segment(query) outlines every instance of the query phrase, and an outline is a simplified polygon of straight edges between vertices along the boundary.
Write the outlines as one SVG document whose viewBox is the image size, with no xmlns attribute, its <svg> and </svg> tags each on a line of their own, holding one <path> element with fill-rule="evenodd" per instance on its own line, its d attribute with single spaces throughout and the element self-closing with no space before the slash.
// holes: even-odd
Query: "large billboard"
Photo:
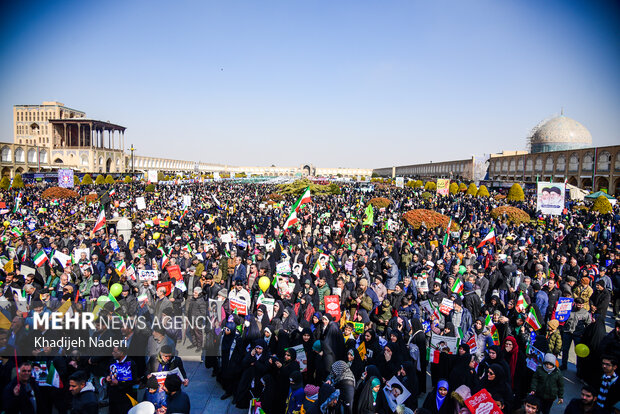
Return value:
<svg viewBox="0 0 620 414">
<path fill-rule="evenodd" d="M 437 193 L 438 195 L 447 196 L 449 193 L 450 179 L 437 179 L 437 183 L 436 187 Z"/>
<path fill-rule="evenodd" d="M 537 210 L 542 212 L 545 215 L 562 215 L 565 205 L 565 183 L 559 183 L 537 182 Z"/>
</svg>

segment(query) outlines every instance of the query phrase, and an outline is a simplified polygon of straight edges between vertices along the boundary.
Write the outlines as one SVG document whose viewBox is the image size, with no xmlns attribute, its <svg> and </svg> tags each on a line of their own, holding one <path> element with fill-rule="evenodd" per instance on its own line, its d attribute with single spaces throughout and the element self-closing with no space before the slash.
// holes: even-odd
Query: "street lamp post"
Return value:
<svg viewBox="0 0 620 414">
<path fill-rule="evenodd" d="M 134 171 L 134 153 L 135 149 L 132 143 L 130 150 L 131 150 L 131 155 L 132 171 L 131 188 L 132 198 L 134 195 L 133 188 L 133 184 L 135 172 Z"/>
</svg>

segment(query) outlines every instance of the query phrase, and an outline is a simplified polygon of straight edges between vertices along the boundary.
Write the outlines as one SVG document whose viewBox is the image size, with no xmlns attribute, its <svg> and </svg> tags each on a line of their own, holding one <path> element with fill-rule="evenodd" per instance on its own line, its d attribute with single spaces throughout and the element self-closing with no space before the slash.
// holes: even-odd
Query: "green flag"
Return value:
<svg viewBox="0 0 620 414">
<path fill-rule="evenodd" d="M 371 226 L 374 225 L 374 211 L 373 207 L 370 203 L 366 208 L 365 213 L 366 216 L 362 224 Z"/>
</svg>

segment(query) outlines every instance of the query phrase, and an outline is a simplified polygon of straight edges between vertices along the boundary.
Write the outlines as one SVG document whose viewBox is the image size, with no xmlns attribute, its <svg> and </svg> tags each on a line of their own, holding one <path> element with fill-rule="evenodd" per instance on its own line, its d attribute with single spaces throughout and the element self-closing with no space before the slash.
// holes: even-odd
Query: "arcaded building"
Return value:
<svg viewBox="0 0 620 414">
<path fill-rule="evenodd" d="M 562 115 L 545 122 L 534 130 L 528 140 L 530 147 L 530 152 L 492 154 L 489 159 L 488 172 L 488 179 L 493 181 L 534 183 L 538 180 L 560 182 L 565 182 L 589 190 L 598 190 L 605 189 L 611 194 L 620 194 L 620 145 L 601 147 L 592 147 L 592 135 L 582 124 Z"/>
</svg>

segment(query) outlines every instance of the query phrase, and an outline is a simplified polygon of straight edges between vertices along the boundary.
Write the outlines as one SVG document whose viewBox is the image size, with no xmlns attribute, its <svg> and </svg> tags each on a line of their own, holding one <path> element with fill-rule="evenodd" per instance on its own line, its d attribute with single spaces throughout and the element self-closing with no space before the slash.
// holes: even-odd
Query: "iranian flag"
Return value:
<svg viewBox="0 0 620 414">
<path fill-rule="evenodd" d="M 23 197 L 23 193 L 20 191 L 18 195 L 15 199 L 15 202 L 13 212 L 14 213 L 18 211 L 21 201 Z"/>
<path fill-rule="evenodd" d="M 193 251 L 193 250 L 189 242 L 181 249 L 184 251 L 186 251 L 190 253 L 190 255 Z"/>
<path fill-rule="evenodd" d="M 430 347 L 428 348 L 427 349 L 427 360 L 432 363 L 436 363 L 435 364 L 439 363 L 440 357 L 440 353 L 441 352 L 436 349 Z"/>
<path fill-rule="evenodd" d="M 473 354 L 477 352 L 477 347 L 476 336 L 474 335 L 472 335 L 466 343 L 470 348 L 470 354 Z"/>
<path fill-rule="evenodd" d="M 164 269 L 169 261 L 169 259 L 165 252 L 162 248 L 159 248 L 162 254 L 162 264 L 161 266 L 162 270 Z"/>
<path fill-rule="evenodd" d="M 455 282 L 451 288 L 451 291 L 460 295 L 462 295 L 462 292 L 464 288 L 464 286 L 460 278 L 457 278 Z"/>
<path fill-rule="evenodd" d="M 336 273 L 337 272 L 337 268 L 334 262 L 334 259 L 332 258 L 330 258 L 329 263 L 329 269 L 332 274 Z"/>
<path fill-rule="evenodd" d="M 188 206 L 186 206 L 184 207 L 179 220 L 183 220 L 183 219 L 186 215 L 188 211 Z"/>
<path fill-rule="evenodd" d="M 321 269 L 321 267 L 318 259 L 317 259 L 312 269 L 312 274 L 313 274 L 318 277 L 319 273 Z"/>
<path fill-rule="evenodd" d="M 536 331 L 540 329 L 541 329 L 542 326 L 538 319 L 534 310 L 531 306 L 530 309 L 526 318 L 526 322 Z"/>
<path fill-rule="evenodd" d="M 485 320 L 485 324 L 491 333 L 494 346 L 495 345 L 500 345 L 499 336 L 497 329 L 492 321 L 491 315 L 487 315 Z"/>
<path fill-rule="evenodd" d="M 495 244 L 496 242 L 495 233 L 494 229 L 491 229 L 491 230 L 479 244 L 476 248 L 480 248 L 488 242 L 491 243 Z"/>
<path fill-rule="evenodd" d="M 286 221 L 284 225 L 285 230 L 291 227 L 296 224 L 299 220 L 298 221 L 297 213 L 302 205 L 306 204 L 311 202 L 311 196 L 310 189 L 311 188 L 307 187 L 303 194 L 300 197 L 293 205 L 291 208 L 289 216 Z"/>
<path fill-rule="evenodd" d="M 61 389 L 63 388 L 63 384 L 58 372 L 57 372 L 53 363 L 50 363 L 50 368 L 49 366 L 48 374 L 46 379 L 46 383 L 53 387 Z"/>
<path fill-rule="evenodd" d="M 517 311 L 517 312 L 521 313 L 525 311 L 526 304 L 524 295 L 522 291 L 520 291 L 519 294 L 515 308 Z"/>
<path fill-rule="evenodd" d="M 93 233 L 97 232 L 97 231 L 106 226 L 106 222 L 105 211 L 102 209 L 96 221 L 95 225 L 93 229 Z"/>
<path fill-rule="evenodd" d="M 109 196 L 112 196 L 116 194 L 116 192 L 114 188 L 111 190 L 110 189 Z"/>
<path fill-rule="evenodd" d="M 117 273 L 121 276 L 125 273 L 126 269 L 125 261 L 123 260 L 120 261 L 116 263 L 115 264 L 115 268 Z"/>
<path fill-rule="evenodd" d="M 450 217 L 446 232 L 444 236 L 442 244 L 444 245 L 442 246 L 447 246 L 448 244 L 449 239 L 450 235 L 450 232 L 452 221 L 451 217 Z"/>
<path fill-rule="evenodd" d="M 40 250 L 34 257 L 34 262 L 37 267 L 38 267 L 42 266 L 45 262 L 49 260 L 47 256 L 43 250 Z"/>
</svg>

